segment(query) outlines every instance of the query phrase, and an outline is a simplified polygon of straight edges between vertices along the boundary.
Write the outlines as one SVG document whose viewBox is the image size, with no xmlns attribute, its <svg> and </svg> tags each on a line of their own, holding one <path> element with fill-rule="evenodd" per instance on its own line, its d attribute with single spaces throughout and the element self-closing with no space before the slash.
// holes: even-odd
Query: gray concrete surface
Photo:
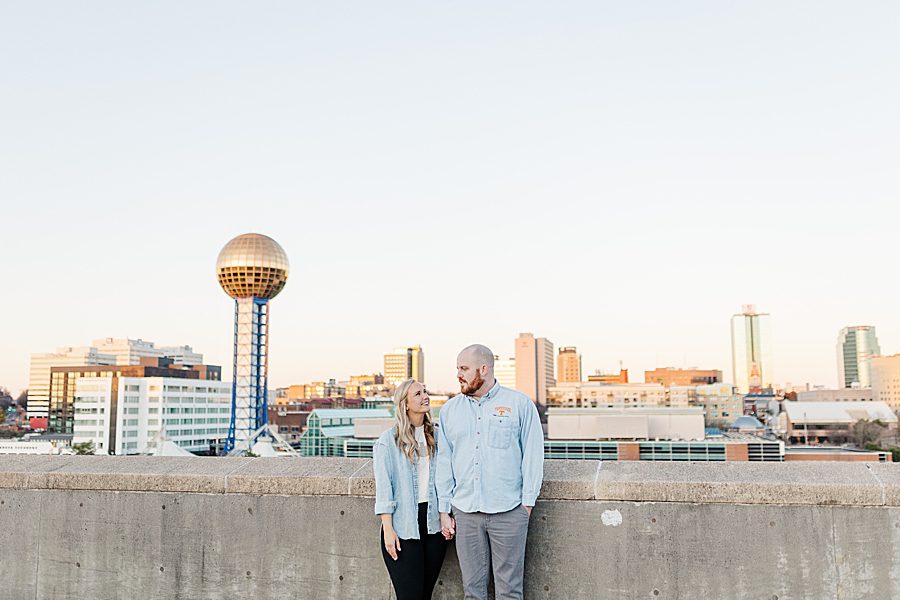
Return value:
<svg viewBox="0 0 900 600">
<path fill-rule="evenodd" d="M 119 457 L 4 457 L 0 463 L 0 543 L 2 566 L 0 597 L 13 599 L 68 598 L 110 599 L 153 598 L 391 598 L 391 588 L 378 547 L 378 520 L 372 513 L 373 482 L 370 461 L 359 459 L 243 459 Z M 532 517 L 526 568 L 526 598 L 757 599 L 900 598 L 900 467 L 887 464 L 837 463 L 731 464 L 547 462 L 543 493 Z M 461 598 L 458 564 L 450 550 L 435 598 Z"/>
</svg>

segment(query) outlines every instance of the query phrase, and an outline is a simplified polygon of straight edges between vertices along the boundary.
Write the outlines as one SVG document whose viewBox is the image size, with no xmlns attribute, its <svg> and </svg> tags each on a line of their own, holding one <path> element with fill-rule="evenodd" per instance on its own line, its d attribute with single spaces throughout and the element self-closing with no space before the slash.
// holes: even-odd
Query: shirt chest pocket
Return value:
<svg viewBox="0 0 900 600">
<path fill-rule="evenodd" d="M 510 418 L 491 417 L 489 420 L 488 437 L 488 445 L 493 448 L 504 449 L 509 447 L 512 437 L 512 423 Z"/>
</svg>

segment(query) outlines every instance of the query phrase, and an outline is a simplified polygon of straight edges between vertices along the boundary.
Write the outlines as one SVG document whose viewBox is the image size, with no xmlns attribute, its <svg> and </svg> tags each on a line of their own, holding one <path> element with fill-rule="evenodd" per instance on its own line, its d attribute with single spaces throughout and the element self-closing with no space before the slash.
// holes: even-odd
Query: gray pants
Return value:
<svg viewBox="0 0 900 600">
<path fill-rule="evenodd" d="M 496 600 L 523 599 L 524 564 L 529 515 L 524 506 L 520 505 L 510 511 L 496 514 L 454 512 L 456 520 L 456 548 L 462 576 L 466 600 L 488 600 L 488 583 L 492 564 Z"/>
</svg>

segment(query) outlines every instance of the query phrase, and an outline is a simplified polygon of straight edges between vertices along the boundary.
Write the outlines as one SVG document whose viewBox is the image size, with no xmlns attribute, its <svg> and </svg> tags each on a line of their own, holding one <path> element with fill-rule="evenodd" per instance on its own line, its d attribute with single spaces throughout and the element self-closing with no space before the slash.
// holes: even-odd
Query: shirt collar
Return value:
<svg viewBox="0 0 900 600">
<path fill-rule="evenodd" d="M 500 386 L 498 381 L 495 380 L 495 383 L 489 391 L 483 395 L 480 399 L 473 396 L 467 396 L 470 400 L 479 403 L 489 400 L 495 396 L 499 390 Z"/>
</svg>

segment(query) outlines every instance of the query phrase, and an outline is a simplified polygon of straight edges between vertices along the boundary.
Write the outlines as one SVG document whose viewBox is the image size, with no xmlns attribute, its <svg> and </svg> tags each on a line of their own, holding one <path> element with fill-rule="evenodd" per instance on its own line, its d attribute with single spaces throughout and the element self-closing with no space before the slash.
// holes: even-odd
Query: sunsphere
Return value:
<svg viewBox="0 0 900 600">
<path fill-rule="evenodd" d="M 289 272 L 289 262 L 286 254 L 280 245 L 271 238 L 261 234 L 250 233 L 237 236 L 227 243 L 219 253 L 216 266 L 219 283 L 226 293 L 233 298 L 251 298 L 272 299 L 285 287 Z"/>
</svg>

